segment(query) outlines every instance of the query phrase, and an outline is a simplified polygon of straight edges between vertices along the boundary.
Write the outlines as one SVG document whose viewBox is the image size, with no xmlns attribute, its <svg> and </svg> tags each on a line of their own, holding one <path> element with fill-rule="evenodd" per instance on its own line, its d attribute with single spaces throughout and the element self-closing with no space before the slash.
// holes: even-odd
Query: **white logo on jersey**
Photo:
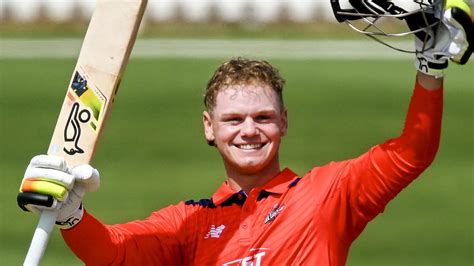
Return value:
<svg viewBox="0 0 474 266">
<path fill-rule="evenodd" d="M 268 250 L 268 248 L 254 248 L 249 251 L 258 251 L 256 254 L 239 259 L 228 262 L 223 264 L 223 266 L 232 265 L 252 266 L 260 266 L 262 262 L 262 258 L 267 253 L 263 250 Z"/>
<path fill-rule="evenodd" d="M 208 239 L 209 237 L 214 238 L 219 238 L 222 232 L 225 228 L 225 225 L 221 225 L 217 227 L 214 226 L 216 225 L 211 225 L 210 231 L 208 232 L 204 238 L 204 239 Z"/>
<path fill-rule="evenodd" d="M 266 217 L 264 221 L 264 224 L 271 223 L 269 222 L 273 221 L 284 208 L 285 206 L 283 205 L 279 207 L 277 203 Z"/>
</svg>

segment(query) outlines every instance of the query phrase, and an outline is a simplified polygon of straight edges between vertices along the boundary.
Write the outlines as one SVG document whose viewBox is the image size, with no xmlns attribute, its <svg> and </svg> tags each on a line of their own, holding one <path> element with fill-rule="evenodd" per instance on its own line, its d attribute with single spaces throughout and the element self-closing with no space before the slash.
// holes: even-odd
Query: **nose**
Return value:
<svg viewBox="0 0 474 266">
<path fill-rule="evenodd" d="M 259 131 L 257 126 L 254 120 L 250 118 L 247 118 L 244 122 L 242 126 L 241 132 L 243 136 L 249 137 L 257 135 Z"/>
</svg>

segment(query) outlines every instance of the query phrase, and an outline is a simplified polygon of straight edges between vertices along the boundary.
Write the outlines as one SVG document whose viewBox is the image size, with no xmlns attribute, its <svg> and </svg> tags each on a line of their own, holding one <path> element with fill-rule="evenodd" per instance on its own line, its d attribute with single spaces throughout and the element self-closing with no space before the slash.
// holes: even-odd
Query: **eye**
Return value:
<svg viewBox="0 0 474 266">
<path fill-rule="evenodd" d="M 231 116 L 233 117 L 228 117 L 223 119 L 223 121 L 229 123 L 233 124 L 237 124 L 241 122 L 242 122 L 242 118 L 237 116 Z"/>
<path fill-rule="evenodd" d="M 273 117 L 269 115 L 259 115 L 254 119 L 258 122 L 266 122 L 270 121 Z"/>
</svg>

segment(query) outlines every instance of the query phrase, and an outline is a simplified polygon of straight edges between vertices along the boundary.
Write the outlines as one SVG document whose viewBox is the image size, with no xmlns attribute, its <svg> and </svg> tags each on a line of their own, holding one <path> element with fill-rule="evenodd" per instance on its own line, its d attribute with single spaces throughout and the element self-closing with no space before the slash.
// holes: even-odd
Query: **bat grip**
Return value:
<svg viewBox="0 0 474 266">
<path fill-rule="evenodd" d="M 32 240 L 27 254 L 25 259 L 23 265 L 28 266 L 35 266 L 39 265 L 46 249 L 51 233 L 54 228 L 55 222 L 58 216 L 58 210 L 43 210 L 42 212 Z"/>
</svg>

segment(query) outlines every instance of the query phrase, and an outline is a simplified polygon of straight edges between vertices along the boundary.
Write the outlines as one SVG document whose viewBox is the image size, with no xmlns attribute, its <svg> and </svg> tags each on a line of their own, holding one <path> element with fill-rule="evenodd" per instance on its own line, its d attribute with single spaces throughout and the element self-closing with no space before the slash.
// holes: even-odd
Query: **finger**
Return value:
<svg viewBox="0 0 474 266">
<path fill-rule="evenodd" d="M 100 186 L 100 175 L 98 171 L 89 165 L 82 165 L 72 169 L 72 174 L 77 182 L 82 183 L 80 184 L 84 187 L 85 191 L 97 191 Z"/>
<path fill-rule="evenodd" d="M 73 186 L 74 182 L 74 177 L 70 174 L 67 173 L 60 170 L 42 168 L 38 168 L 29 166 L 26 171 L 25 174 L 24 179 L 42 180 L 46 180 L 62 185 L 68 189 L 69 189 Z"/>
<path fill-rule="evenodd" d="M 76 185 L 74 188 L 69 194 L 67 201 L 82 201 L 82 199 L 87 191 L 85 187 L 81 184 Z"/>
<path fill-rule="evenodd" d="M 60 201 L 64 201 L 67 197 L 68 193 L 66 188 L 65 187 L 48 181 L 38 180 L 33 180 L 27 179 L 29 180 L 24 180 L 20 189 L 20 192 L 30 192 L 42 194 L 51 196 Z"/>
<path fill-rule="evenodd" d="M 463 30 L 458 32 L 459 36 L 455 36 L 453 41 L 455 48 L 459 47 L 463 47 L 463 53 L 458 53 L 462 56 L 460 58 L 456 58 L 452 60 L 461 65 L 466 64 L 473 51 L 474 41 L 474 25 L 471 19 L 469 14 L 462 9 L 457 7 L 453 7 L 453 8 L 447 11 L 448 15 L 445 15 L 446 20 L 457 28 Z"/>
<path fill-rule="evenodd" d="M 456 0 L 447 0 L 445 4 L 445 5 L 444 9 L 447 10 L 455 7 L 460 9 L 468 15 L 470 16 L 471 14 L 471 9 L 468 3 L 468 1 Z"/>
<path fill-rule="evenodd" d="M 59 170 L 65 172 L 69 172 L 68 168 L 67 163 L 64 158 L 56 156 L 48 155 L 38 155 L 34 157 L 33 157 L 30 163 L 32 167 L 44 168 L 53 169 Z"/>
</svg>

